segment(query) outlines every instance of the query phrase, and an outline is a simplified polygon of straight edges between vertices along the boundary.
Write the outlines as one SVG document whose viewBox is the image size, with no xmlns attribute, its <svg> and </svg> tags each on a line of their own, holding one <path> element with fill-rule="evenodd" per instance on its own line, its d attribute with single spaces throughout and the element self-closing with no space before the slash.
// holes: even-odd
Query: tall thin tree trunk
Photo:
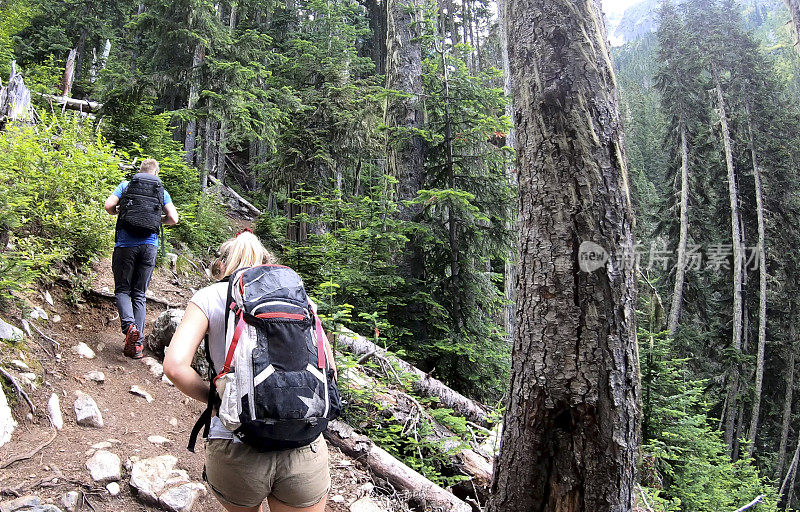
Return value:
<svg viewBox="0 0 800 512">
<path fill-rule="evenodd" d="M 775 474 L 775 480 L 779 478 L 783 471 L 790 427 L 794 379 L 795 355 L 794 345 L 796 338 L 795 308 L 792 306 L 790 317 L 790 333 L 788 345 L 789 355 L 787 369 L 788 374 L 785 378 L 786 391 L 785 389 L 782 417 L 781 437 Z"/>
<path fill-rule="evenodd" d="M 223 183 L 226 175 L 226 164 L 225 160 L 227 149 L 227 124 L 224 119 L 219 122 L 217 145 L 216 150 L 217 150 L 216 161 L 216 176 Z"/>
<path fill-rule="evenodd" d="M 520 256 L 517 289 L 517 328 L 512 357 L 511 378 L 500 451 L 494 474 L 489 512 L 622 512 L 632 510 L 639 439 L 639 374 L 634 308 L 633 223 L 616 87 L 599 2 L 574 2 L 567 0 L 507 0 L 502 18 L 507 25 L 515 120 L 517 125 L 520 208 Z M 586 267 L 590 253 L 610 256 L 599 268 Z"/>
<path fill-rule="evenodd" d="M 791 502 L 793 491 L 797 467 L 800 456 L 800 429 L 798 429 L 798 440 L 794 454 L 786 475 L 783 480 L 778 495 L 778 503 L 779 505 L 788 489 L 789 492 L 789 498 L 786 503 Z"/>
<path fill-rule="evenodd" d="M 743 309 L 742 292 L 742 279 L 743 259 L 740 229 L 740 218 L 738 206 L 738 194 L 730 134 L 722 86 L 716 68 L 712 66 L 712 74 L 714 79 L 718 103 L 718 108 L 726 162 L 731 219 L 733 258 L 733 309 L 732 330 L 732 346 L 736 354 L 741 354 L 742 316 Z M 731 454 L 733 449 L 736 412 L 738 407 L 736 402 L 739 386 L 740 370 L 737 362 L 731 365 L 728 395 L 728 404 L 725 433 L 725 440 Z"/>
<path fill-rule="evenodd" d="M 74 49 L 69 52 L 65 67 L 64 75 L 62 81 L 62 94 L 65 98 L 70 96 L 75 74 L 75 63 L 77 51 Z"/>
<path fill-rule="evenodd" d="M 680 226 L 675 281 L 668 325 L 668 334 L 673 337 L 679 324 L 685 277 L 688 236 L 688 197 L 689 193 L 688 164 L 689 158 L 687 130 L 684 122 L 681 117 L 680 124 L 681 148 L 681 172 L 680 207 Z"/>
<path fill-rule="evenodd" d="M 752 455 L 755 445 L 761 401 L 764 367 L 766 341 L 767 301 L 767 273 L 765 243 L 765 226 L 763 202 L 763 192 L 760 167 L 758 162 L 752 125 L 748 120 L 749 142 L 754 174 L 757 215 L 758 238 L 759 276 L 759 314 L 757 360 L 755 382 L 755 394 L 752 407 L 749 437 L 748 453 Z M 747 109 L 748 119 L 753 119 L 748 105 Z"/>
<path fill-rule="evenodd" d="M 200 84 L 199 83 L 199 68 L 204 60 L 205 50 L 202 44 L 196 43 L 194 50 L 192 64 L 192 70 L 190 74 L 191 80 L 188 100 L 187 105 L 187 109 L 191 117 L 187 124 L 184 145 L 185 157 L 185 161 L 188 166 L 192 166 L 195 161 L 195 155 L 197 128 L 197 119 L 194 110 L 199 99 Z"/>
<path fill-rule="evenodd" d="M 507 304 L 504 309 L 504 328 L 510 340 L 514 339 L 516 324 L 515 314 L 516 288 L 516 277 L 517 243 L 509 251 L 504 270 L 504 294 Z M 507 24 L 503 17 L 506 10 L 503 5 L 506 0 L 498 0 L 498 12 L 501 41 L 501 47 L 504 75 L 504 92 L 507 97 L 506 115 L 512 120 L 512 126 L 506 138 L 506 145 L 515 148 L 515 128 L 513 124 L 514 115 L 513 101 L 510 80 L 510 73 L 508 47 Z M 511 164 L 506 166 L 506 174 L 508 182 L 513 187 L 517 187 L 517 177 L 512 161 Z M 516 227 L 518 223 L 515 212 L 509 211 L 507 218 L 509 232 L 517 233 Z"/>
</svg>

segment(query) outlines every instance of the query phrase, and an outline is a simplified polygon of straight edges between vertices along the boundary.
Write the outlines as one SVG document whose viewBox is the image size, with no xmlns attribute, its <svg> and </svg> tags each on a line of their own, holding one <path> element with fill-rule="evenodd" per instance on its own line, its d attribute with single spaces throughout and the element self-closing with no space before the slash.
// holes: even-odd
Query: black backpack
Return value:
<svg viewBox="0 0 800 512">
<path fill-rule="evenodd" d="M 164 188 L 162 182 L 157 176 L 146 173 L 137 173 L 130 181 L 119 202 L 119 209 L 117 223 L 117 229 L 121 228 L 135 236 L 143 237 L 158 233 L 162 225 L 161 217 L 164 203 Z"/>
<path fill-rule="evenodd" d="M 237 271 L 229 277 L 226 307 L 226 356 L 224 366 L 217 375 L 214 368 L 206 337 L 206 356 L 209 363 L 210 392 L 209 405 L 193 429 L 188 448 L 193 452 L 198 432 L 205 426 L 204 437 L 207 437 L 214 408 L 223 424 L 241 440 L 261 451 L 280 450 L 305 446 L 315 439 L 327 428 L 328 422 L 339 416 L 341 408 L 340 396 L 325 351 L 325 342 L 320 320 L 312 308 L 299 275 L 288 267 L 277 265 L 262 265 Z"/>
</svg>

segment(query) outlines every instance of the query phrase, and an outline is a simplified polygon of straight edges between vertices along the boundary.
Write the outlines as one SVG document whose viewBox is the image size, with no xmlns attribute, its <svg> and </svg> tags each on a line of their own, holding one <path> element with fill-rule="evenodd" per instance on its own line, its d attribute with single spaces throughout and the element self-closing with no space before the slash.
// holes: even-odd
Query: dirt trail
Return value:
<svg viewBox="0 0 800 512">
<path fill-rule="evenodd" d="M 117 439 L 110 450 L 124 461 L 133 455 L 143 458 L 170 453 L 178 458 L 178 468 L 187 470 L 192 480 L 201 480 L 204 456 L 202 443 L 198 443 L 197 453 L 191 453 L 185 448 L 191 428 L 203 407 L 153 375 L 145 364 L 124 357 L 117 313 L 112 300 L 89 296 L 89 301 L 76 307 L 66 305 L 66 290 L 56 287 L 50 291 L 54 299 L 53 307 L 40 297 L 31 297 L 31 305 L 43 307 L 50 314 L 50 321 L 37 323 L 42 330 L 60 343 L 60 359 L 53 356 L 28 337 L 27 352 L 4 345 L 1 354 L 3 363 L 22 357 L 37 373 L 37 390 L 28 392 L 37 408 L 33 420 L 27 419 L 28 407 L 22 400 L 13 407 L 14 415 L 19 423 L 11 442 L 0 448 L 0 464 L 15 456 L 27 453 L 47 439 L 52 433 L 47 416 L 47 401 L 52 393 L 59 394 L 65 425 L 53 442 L 32 457 L 0 471 L 0 500 L 12 498 L 14 493 L 39 495 L 44 501 L 61 506 L 61 496 L 69 490 L 89 490 L 88 499 L 96 511 L 141 511 L 158 509 L 143 504 L 134 496 L 128 482 L 129 475 L 124 471 L 120 485 L 123 491 L 114 498 L 100 484 L 94 485 L 85 466 L 92 444 Z M 337 512 L 349 510 L 349 504 L 366 492 L 361 486 L 371 481 L 370 477 L 330 445 L 331 469 L 334 482 L 331 496 L 340 495 L 343 500 L 340 504 L 329 500 L 327 510 Z M 186 304 L 192 292 L 183 276 L 180 283 L 172 271 L 162 268 L 156 271 L 151 286 L 153 294 L 172 303 Z M 87 393 L 95 399 L 102 413 L 105 426 L 99 429 L 77 426 L 73 408 L 76 390 Z M 93 289 L 114 289 L 109 260 L 103 260 L 96 267 L 97 276 L 91 285 Z M 208 493 L 194 505 L 194 512 L 206 512 L 222 510 Z M 149 300 L 145 332 L 150 332 L 154 321 L 165 308 Z M 71 348 L 82 341 L 97 353 L 94 359 L 79 358 Z M 143 388 L 155 399 L 152 403 L 129 392 L 133 384 Z M 85 374 L 94 370 L 105 373 L 105 381 L 99 384 L 84 378 Z M 148 441 L 150 435 L 164 436 L 172 442 L 161 447 Z M 33 331 L 33 337 L 45 347 L 49 344 Z M 52 320 L 54 314 L 60 315 L 61 321 L 55 324 Z M 54 485 L 51 481 L 59 473 L 63 475 Z M 199 287 L 203 284 L 197 277 L 192 284 Z"/>
</svg>

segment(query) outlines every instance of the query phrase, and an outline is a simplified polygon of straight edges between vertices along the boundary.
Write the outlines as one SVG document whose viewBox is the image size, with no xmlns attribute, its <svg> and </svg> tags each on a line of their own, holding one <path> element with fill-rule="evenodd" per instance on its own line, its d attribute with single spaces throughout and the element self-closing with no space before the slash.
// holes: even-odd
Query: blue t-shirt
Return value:
<svg viewBox="0 0 800 512">
<path fill-rule="evenodd" d="M 145 237 L 135 236 L 129 233 L 124 228 L 119 228 L 117 234 L 117 239 L 114 247 L 133 247 L 146 244 L 152 245 L 158 248 L 158 234 L 155 233 Z M 113 192 L 112 194 L 119 198 L 121 198 L 129 183 L 127 180 L 120 183 Z M 172 203 L 172 199 L 166 189 L 164 189 L 163 206 Z"/>
</svg>

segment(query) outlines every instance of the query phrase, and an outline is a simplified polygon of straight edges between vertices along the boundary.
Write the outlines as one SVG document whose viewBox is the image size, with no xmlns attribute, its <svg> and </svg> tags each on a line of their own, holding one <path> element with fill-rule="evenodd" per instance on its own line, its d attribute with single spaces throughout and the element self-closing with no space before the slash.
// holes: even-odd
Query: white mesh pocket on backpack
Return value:
<svg viewBox="0 0 800 512">
<path fill-rule="evenodd" d="M 224 426 L 228 429 L 232 431 L 236 430 L 241 425 L 239 417 L 241 410 L 241 400 L 238 392 L 236 372 L 232 372 L 225 375 L 216 381 L 217 392 L 221 399 L 220 407 L 218 412 L 218 416 Z"/>
</svg>

